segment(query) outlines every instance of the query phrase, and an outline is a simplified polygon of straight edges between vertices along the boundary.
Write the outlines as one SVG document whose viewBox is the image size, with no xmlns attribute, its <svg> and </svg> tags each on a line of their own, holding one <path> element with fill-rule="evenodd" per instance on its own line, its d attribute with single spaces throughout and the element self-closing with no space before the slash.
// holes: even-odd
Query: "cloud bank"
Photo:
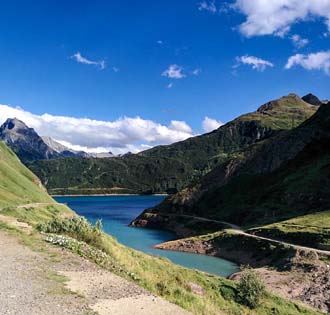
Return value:
<svg viewBox="0 0 330 315">
<path fill-rule="evenodd" d="M 182 121 L 172 120 L 168 126 L 164 125 L 139 117 L 123 117 L 113 121 L 108 121 L 94 120 L 86 118 L 76 118 L 72 117 L 51 115 L 46 113 L 42 115 L 36 115 L 21 108 L 4 105 L 0 105 L 0 125 L 8 118 L 17 118 L 23 121 L 30 127 L 34 128 L 40 136 L 49 136 L 61 143 L 73 149 L 89 152 L 105 152 L 110 151 L 116 154 L 125 153 L 129 151 L 135 153 L 160 144 L 168 144 L 186 139 L 194 135 L 192 129 L 186 122 Z"/>
<path fill-rule="evenodd" d="M 289 32 L 293 24 L 300 22 L 309 20 L 312 18 L 321 18 L 330 32 L 330 0 L 236 0 L 232 7 L 246 16 L 246 21 L 239 26 L 239 30 L 244 36 L 248 37 L 264 35 L 271 35 L 284 36 Z"/>
<path fill-rule="evenodd" d="M 210 118 L 206 116 L 203 121 L 202 123 L 202 127 L 205 132 L 210 132 L 214 130 L 219 128 L 219 127 L 223 125 L 223 123 L 214 119 Z"/>
</svg>

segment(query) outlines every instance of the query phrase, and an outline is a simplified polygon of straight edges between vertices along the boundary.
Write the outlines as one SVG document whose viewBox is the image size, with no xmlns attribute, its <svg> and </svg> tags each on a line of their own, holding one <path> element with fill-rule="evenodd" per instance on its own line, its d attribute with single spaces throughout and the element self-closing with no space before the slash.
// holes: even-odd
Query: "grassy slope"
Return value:
<svg viewBox="0 0 330 315">
<path fill-rule="evenodd" d="M 0 141 L 0 214 L 12 215 L 22 220 L 26 219 L 29 221 L 36 222 L 42 219 L 49 219 L 53 216 L 63 213 L 72 212 L 66 206 L 58 204 L 51 198 L 42 186 L 39 179 L 29 170 L 22 164 L 16 156 L 4 143 Z M 17 208 L 17 206 L 26 205 L 30 204 L 32 205 L 25 208 Z M 44 204 L 36 207 L 32 204 Z"/>
<path fill-rule="evenodd" d="M 190 183 L 195 182 L 217 165 L 235 156 L 243 149 L 254 143 L 272 136 L 282 130 L 287 130 L 299 124 L 312 115 L 317 110 L 316 106 L 309 105 L 295 95 L 290 95 L 266 104 L 257 111 L 240 117 L 210 133 L 188 139 L 171 145 L 161 146 L 133 155 L 120 158 L 100 159 L 63 159 L 33 162 L 29 166 L 39 177 L 44 182 L 51 193 L 95 193 L 91 188 L 100 188 L 96 193 L 111 193 L 113 187 L 121 187 L 123 192 L 159 192 L 180 190 Z"/>
<path fill-rule="evenodd" d="M 123 270 L 126 277 L 133 279 L 151 291 L 159 294 L 199 315 L 215 315 L 220 313 L 227 314 L 258 314 L 263 315 L 274 314 L 274 310 L 278 314 L 315 314 L 316 312 L 307 309 L 276 296 L 266 297 L 261 306 L 256 310 L 251 310 L 240 305 L 235 299 L 236 288 L 234 282 L 177 266 L 164 259 L 149 256 L 123 246 L 111 237 L 102 233 L 94 243 L 100 245 L 102 249 L 108 253 L 113 265 L 120 266 L 117 270 L 119 274 L 123 275 Z M 21 164 L 14 154 L 4 144 L 0 142 L 0 168 L 1 184 L 0 188 L 1 196 L 1 206 L 6 208 L 1 213 L 9 214 L 34 225 L 53 217 L 58 217 L 63 213 L 69 211 L 66 207 L 57 205 L 40 186 L 37 178 Z M 204 296 L 193 293 L 189 287 L 189 281 L 201 286 L 205 292 Z M 41 237 L 35 232 L 31 236 L 24 235 L 32 244 Z M 33 207 L 33 203 L 48 203 L 46 207 Z M 25 208 L 16 208 L 24 203 L 32 205 Z M 7 228 L 6 224 L 0 223 L 0 228 Z M 10 228 L 11 232 L 16 228 Z M 88 250 L 88 254 L 94 252 Z"/>
<path fill-rule="evenodd" d="M 245 151 L 240 157 L 218 167 L 204 177 L 200 183 L 170 197 L 160 205 L 145 212 L 162 213 L 181 213 L 217 219 L 226 221 L 247 227 L 258 226 L 330 208 L 330 150 L 328 145 L 330 137 L 330 105 L 324 105 L 315 115 L 296 129 L 282 133 L 277 136 L 259 143 Z M 144 219 L 142 214 L 139 219 Z"/>
<path fill-rule="evenodd" d="M 328 210 L 294 218 L 292 219 L 256 228 L 250 230 L 250 232 L 259 235 L 276 239 L 293 242 L 302 245 L 321 249 L 330 250 L 330 211 Z"/>
</svg>

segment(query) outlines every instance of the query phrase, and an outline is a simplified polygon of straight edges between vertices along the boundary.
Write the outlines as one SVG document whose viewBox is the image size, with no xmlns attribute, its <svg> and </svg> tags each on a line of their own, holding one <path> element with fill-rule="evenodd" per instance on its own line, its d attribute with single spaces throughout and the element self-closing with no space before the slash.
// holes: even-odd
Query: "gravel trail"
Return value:
<svg viewBox="0 0 330 315">
<path fill-rule="evenodd" d="M 39 315 L 89 315 L 93 314 L 104 315 L 187 315 L 191 313 L 159 297 L 153 295 L 132 282 L 126 280 L 102 268 L 87 260 L 68 251 L 42 242 L 41 246 L 43 251 L 39 252 L 33 250 L 19 242 L 18 238 L 0 230 L 0 315 L 24 315 L 28 314 Z M 19 228 L 27 234 L 32 231 L 24 226 L 18 226 L 15 220 L 1 216 L 0 221 Z"/>
<path fill-rule="evenodd" d="M 43 254 L 33 251 L 29 248 L 19 243 L 15 237 L 8 235 L 4 232 L 0 230 L 0 315 L 24 315 L 28 314 L 39 315 L 77 315 L 90 314 L 90 310 L 84 298 L 79 297 L 65 289 L 63 284 L 51 278 L 50 262 Z"/>
</svg>

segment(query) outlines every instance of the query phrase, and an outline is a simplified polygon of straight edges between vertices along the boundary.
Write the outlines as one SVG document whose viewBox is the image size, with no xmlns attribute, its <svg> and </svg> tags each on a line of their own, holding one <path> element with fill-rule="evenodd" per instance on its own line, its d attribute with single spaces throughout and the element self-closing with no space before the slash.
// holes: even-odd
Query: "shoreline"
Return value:
<svg viewBox="0 0 330 315">
<path fill-rule="evenodd" d="M 167 196 L 169 195 L 165 193 L 163 194 L 160 193 L 158 194 L 145 195 L 139 194 L 128 194 L 122 193 L 120 194 L 68 194 L 62 195 L 50 194 L 51 197 L 91 197 L 89 196 L 94 197 L 101 196 L 99 197 L 117 196 Z"/>
</svg>

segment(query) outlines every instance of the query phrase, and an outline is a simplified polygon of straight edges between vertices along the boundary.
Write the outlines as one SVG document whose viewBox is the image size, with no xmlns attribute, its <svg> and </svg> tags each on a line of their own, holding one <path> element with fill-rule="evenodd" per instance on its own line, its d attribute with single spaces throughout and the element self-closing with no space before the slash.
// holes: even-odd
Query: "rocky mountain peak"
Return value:
<svg viewBox="0 0 330 315">
<path fill-rule="evenodd" d="M 311 93 L 308 94 L 301 98 L 304 100 L 304 101 L 312 105 L 319 106 L 323 104 L 323 102 L 316 96 Z"/>
<path fill-rule="evenodd" d="M 8 118 L 0 128 L 2 129 L 0 130 L 13 130 L 17 131 L 20 130 L 29 129 L 26 124 L 22 121 L 16 118 Z"/>
<path fill-rule="evenodd" d="M 266 103 L 258 108 L 257 112 L 262 113 L 273 110 L 276 108 L 284 105 L 285 106 L 289 106 L 295 104 L 303 103 L 301 98 L 296 94 L 292 93 L 291 93 L 286 96 L 284 96 L 279 99 L 273 100 L 269 102 Z"/>
</svg>

